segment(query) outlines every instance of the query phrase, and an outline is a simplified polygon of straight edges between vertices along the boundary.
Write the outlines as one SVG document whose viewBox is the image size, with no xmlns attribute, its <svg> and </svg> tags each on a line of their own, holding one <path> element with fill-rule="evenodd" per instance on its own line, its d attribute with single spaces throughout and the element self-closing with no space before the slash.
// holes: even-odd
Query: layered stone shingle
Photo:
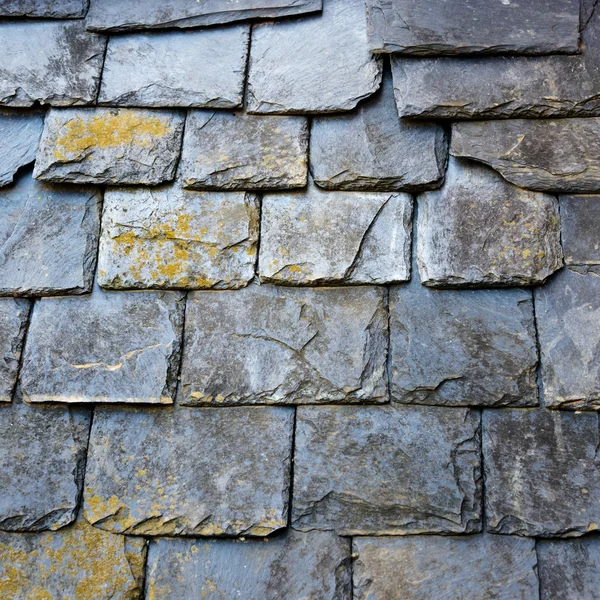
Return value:
<svg viewBox="0 0 600 600">
<path fill-rule="evenodd" d="M 587 195 L 583 196 L 560 196 L 560 206 L 562 233 L 561 238 L 565 256 L 565 264 L 570 265 L 600 265 L 600 195 Z"/>
<path fill-rule="evenodd" d="M 11 402 L 12 394 L 16 383 L 23 339 L 25 334 L 30 308 L 30 304 L 27 300 L 8 298 L 2 298 L 0 302 L 0 402 Z"/>
<path fill-rule="evenodd" d="M 33 162 L 35 158 L 43 126 L 43 113 L 36 111 L 18 111 L 12 109 L 8 110 L 0 110 L 0 138 L 2 142 L 0 149 L 0 187 L 8 185 L 13 181 L 15 175 L 19 169 Z"/>
<path fill-rule="evenodd" d="M 80 18 L 84 16 L 88 8 L 88 0 L 4 0 L 0 6 L 0 17 L 34 17 L 59 19 Z"/>
</svg>

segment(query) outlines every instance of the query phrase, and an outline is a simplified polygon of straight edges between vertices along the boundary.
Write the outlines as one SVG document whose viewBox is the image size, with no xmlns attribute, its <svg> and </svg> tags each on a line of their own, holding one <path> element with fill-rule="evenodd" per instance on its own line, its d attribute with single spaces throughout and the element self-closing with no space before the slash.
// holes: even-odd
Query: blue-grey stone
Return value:
<svg viewBox="0 0 600 600">
<path fill-rule="evenodd" d="M 565 264 L 570 265 L 600 265 L 600 195 L 581 195 L 579 196 L 561 196 L 559 200 L 560 208 L 562 232 L 561 238 L 565 256 Z"/>
<path fill-rule="evenodd" d="M 23 299 L 4 298 L 0 300 L 0 402 L 10 402 L 15 387 L 22 348 L 22 343 L 27 325 L 30 306 L 29 302 Z"/>
<path fill-rule="evenodd" d="M 79 18 L 83 17 L 87 11 L 88 7 L 88 0 L 3 0 L 0 6 L 0 17 L 25 17 L 48 18 L 60 19 Z"/>
</svg>

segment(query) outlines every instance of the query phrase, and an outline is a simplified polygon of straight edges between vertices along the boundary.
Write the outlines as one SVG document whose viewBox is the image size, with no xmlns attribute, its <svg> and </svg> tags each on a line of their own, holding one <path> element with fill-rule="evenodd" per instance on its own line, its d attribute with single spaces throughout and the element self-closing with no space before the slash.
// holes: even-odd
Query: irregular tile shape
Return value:
<svg viewBox="0 0 600 600">
<path fill-rule="evenodd" d="M 95 411 L 86 473 L 84 512 L 87 520 L 96 526 L 115 533 L 131 533 L 143 535 L 226 536 L 237 535 L 264 536 L 287 525 L 294 412 L 288 408 L 237 407 L 225 410 L 208 408 L 200 409 L 151 410 L 102 408 Z"/>
<path fill-rule="evenodd" d="M 562 266 L 562 251 L 560 243 L 560 220 L 557 200 L 552 196 L 520 189 L 509 184 L 499 175 L 489 168 L 451 157 L 444 187 L 438 191 L 424 193 L 419 200 L 419 214 L 417 228 L 417 257 L 420 275 L 424 285 L 432 287 L 460 287 L 530 285 L 542 283 L 554 272 Z"/>
<path fill-rule="evenodd" d="M 21 384 L 27 402 L 48 402 L 171 403 L 175 390 L 179 358 L 183 311 L 183 296 L 175 292 L 120 293 L 106 292 L 96 287 L 91 295 L 79 297 L 43 298 L 34 306 L 21 373 Z"/>
<path fill-rule="evenodd" d="M 600 410 L 600 274 L 591 272 L 586 274 L 565 269 L 545 286 L 535 291 L 536 315 L 541 353 L 542 376 L 545 402 L 551 408 L 574 410 Z"/>
<path fill-rule="evenodd" d="M 488 532 L 543 537 L 574 537 L 596 530 L 600 521 L 600 464 L 596 449 L 600 443 L 597 416 L 593 414 L 562 413 L 540 409 L 536 410 L 517 410 L 483 411 L 483 448 L 486 486 L 486 515 Z"/>
<path fill-rule="evenodd" d="M 391 600 L 397 598 L 404 600 L 430 600 L 434 598 L 460 600 L 539 600 L 538 580 L 536 574 L 537 560 L 534 540 L 503 536 L 477 535 L 478 536 L 449 537 L 433 536 L 394 538 L 355 538 L 353 552 L 356 557 L 353 570 L 355 600 Z"/>
<path fill-rule="evenodd" d="M 107 38 L 86 32 L 83 22 L 32 22 L 5 22 L 0 24 L 0 39 L 4 40 L 2 56 L 0 60 L 0 104 L 17 107 L 33 106 L 36 102 L 58 106 L 93 104 L 97 95 Z"/>
<path fill-rule="evenodd" d="M 379 88 L 382 74 L 382 61 L 370 53 L 367 41 L 367 27 L 364 0 L 323 0 L 323 15 L 281 22 L 259 24 L 253 27 L 247 93 L 247 105 L 249 113 L 323 113 L 352 110 L 361 100 L 371 95 Z"/>
<path fill-rule="evenodd" d="M 98 283 L 108 289 L 157 288 L 197 289 L 202 288 L 229 289 L 245 286 L 254 276 L 259 233 L 260 207 L 257 196 L 241 192 L 219 193 L 185 191 L 177 184 L 156 188 L 119 188 L 105 193 L 103 223 L 98 262 Z"/>
<path fill-rule="evenodd" d="M 79 18 L 84 17 L 88 7 L 88 0 L 3 0 L 0 6 L 0 16 L 5 17 L 31 17 L 54 18 L 58 19 Z"/>
<path fill-rule="evenodd" d="M 408 280 L 410 276 L 411 229 L 413 201 L 407 194 L 392 194 L 372 192 L 324 192 L 311 183 L 306 191 L 279 195 L 271 194 L 264 196 L 262 204 L 261 236 L 259 258 L 259 275 L 263 281 L 290 285 L 351 284 L 379 284 Z"/>
<path fill-rule="evenodd" d="M 243 598 L 247 600 L 280 600 L 284 598 L 302 598 L 316 600 L 351 600 L 350 541 L 328 532 L 301 533 L 290 530 L 286 536 L 241 542 L 232 540 L 204 541 L 159 539 L 150 546 L 148 562 L 148 594 L 154 600 L 167 600 L 173 598 L 202 598 L 208 600 L 219 600 L 225 598 Z"/>
<path fill-rule="evenodd" d="M 600 265 L 600 195 L 588 195 L 586 196 L 561 196 L 560 201 L 560 207 L 562 234 L 561 238 L 565 256 L 565 264 L 570 265 Z"/>
<path fill-rule="evenodd" d="M 469 533 L 481 530 L 481 489 L 479 415 L 466 409 L 430 407 L 346 407 L 298 407 L 297 412 L 292 513 L 292 527 L 301 530 L 333 530 L 342 535 L 395 535 L 413 533 Z"/>
<path fill-rule="evenodd" d="M 385 291 L 380 288 L 294 289 L 261 285 L 234 292 L 202 292 L 190 294 L 188 299 L 179 403 L 185 405 L 279 404 L 357 402 L 388 402 L 386 369 L 388 328 Z"/>
<path fill-rule="evenodd" d="M 0 303 L 0 402 L 10 402 L 16 382 L 24 335 L 27 325 L 30 306 L 29 301 L 9 298 L 1 298 Z"/>
<path fill-rule="evenodd" d="M 91 290 L 95 267 L 100 223 L 101 193 L 96 188 L 66 186 L 47 184 L 34 180 L 29 172 L 18 179 L 16 185 L 0 190 L 0 295 L 53 295 L 71 293 L 83 293 Z"/>
<path fill-rule="evenodd" d="M 178 107 L 197 106 L 216 108 L 230 108 L 241 106 L 243 99 L 243 91 L 250 32 L 250 26 L 238 26 L 222 29 L 216 29 L 194 32 L 180 32 L 136 34 L 111 37 L 108 44 L 99 97 L 99 103 L 122 106 Z"/>
<path fill-rule="evenodd" d="M 180 112 L 143 109 L 120 109 L 97 108 L 93 109 L 77 109 L 51 110 L 47 115 L 34 170 L 34 178 L 50 181 L 76 183 L 117 184 L 141 184 L 154 185 L 173 179 L 180 153 L 184 122 L 184 115 Z"/>
<path fill-rule="evenodd" d="M 191 111 L 187 118 L 183 146 L 180 171 L 185 187 L 199 189 L 286 189 L 306 186 L 308 173 L 308 124 L 306 119 L 301 117 L 259 116 L 223 112 Z"/>
</svg>

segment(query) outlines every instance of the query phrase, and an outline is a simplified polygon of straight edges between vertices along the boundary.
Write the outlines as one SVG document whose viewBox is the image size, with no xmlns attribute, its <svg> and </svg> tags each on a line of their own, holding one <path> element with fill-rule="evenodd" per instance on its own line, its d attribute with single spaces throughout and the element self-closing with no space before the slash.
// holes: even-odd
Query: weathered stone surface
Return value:
<svg viewBox="0 0 600 600">
<path fill-rule="evenodd" d="M 120 109 L 99 108 L 95 109 L 77 109 L 51 110 L 47 115 L 33 175 L 39 179 L 59 182 L 109 184 L 141 184 L 154 185 L 173 179 L 180 152 L 184 122 L 184 115 L 180 112 L 143 109 Z"/>
<path fill-rule="evenodd" d="M 180 107 L 195 106 L 218 108 L 229 108 L 241 106 L 243 99 L 243 90 L 250 31 L 250 26 L 238 26 L 229 28 L 192 32 L 180 32 L 136 34 L 111 37 L 108 44 L 99 97 L 99 103 L 122 106 Z"/>
<path fill-rule="evenodd" d="M 191 111 L 187 119 L 184 138 L 180 171 L 185 187 L 200 189 L 286 189 L 306 186 L 308 173 L 308 121 L 301 117 L 261 116 L 219 112 Z"/>
<path fill-rule="evenodd" d="M 560 220 L 557 200 L 552 196 L 520 189 L 504 181 L 502 177 L 487 167 L 451 157 L 444 187 L 440 191 L 427 192 L 420 196 L 418 221 L 417 257 L 420 274 L 424 285 L 432 287 L 455 287 L 529 285 L 542 283 L 554 272 L 562 266 L 562 251 L 560 243 Z"/>
<path fill-rule="evenodd" d="M 84 16 L 88 8 L 88 0 L 3 0 L 0 6 L 0 16 L 5 17 L 37 17 L 63 19 L 64 18 L 80 18 Z"/>
<path fill-rule="evenodd" d="M 97 96 L 106 43 L 106 38 L 86 32 L 83 22 L 5 22 L 0 24 L 0 39 L 4 40 L 2 56 L 0 60 L 0 105 L 19 106 L 31 106 L 37 102 L 59 106 L 79 105 L 93 103 Z"/>
<path fill-rule="evenodd" d="M 292 514 L 292 527 L 301 530 L 330 530 L 349 535 L 474 532 L 481 529 L 481 493 L 479 415 L 466 409 L 431 407 L 347 407 L 298 407 L 297 413 Z"/>
<path fill-rule="evenodd" d="M 364 189 L 414 191 L 438 187 L 443 178 L 447 155 L 446 134 L 440 125 L 409 122 L 398 118 L 394 97 L 391 77 L 387 74 L 383 78 L 382 87 L 375 97 L 363 103 L 349 115 L 315 118 L 312 123 L 311 134 L 311 173 L 317 185 L 327 189 L 359 190 Z"/>
<path fill-rule="evenodd" d="M 33 310 L 21 375 L 21 382 L 26 400 L 30 402 L 98 402 L 171 403 L 174 396 L 179 357 L 183 310 L 183 296 L 175 292 L 120 293 L 106 292 L 97 287 L 90 296 L 40 299 Z"/>
<path fill-rule="evenodd" d="M 259 260 L 259 275 L 263 281 L 296 285 L 339 284 L 379 284 L 408 280 L 410 276 L 411 225 L 413 203 L 410 196 L 404 194 L 322 191 L 311 182 L 307 191 L 277 195 L 271 194 L 264 196 L 262 204 L 261 234 Z"/>
<path fill-rule="evenodd" d="M 477 535 L 478 536 L 448 537 L 433 536 L 394 538 L 355 538 L 352 554 L 358 555 L 353 566 L 354 588 L 354 599 L 359 600 L 375 599 L 380 600 L 430 600 L 434 599 L 471 600 L 539 600 L 538 580 L 536 574 L 537 561 L 534 540 L 503 536 Z"/>
<path fill-rule="evenodd" d="M 518 410 L 484 411 L 483 424 L 483 447 L 486 485 L 486 513 L 488 530 L 495 533 L 545 537 L 563 536 L 568 537 L 579 536 L 598 529 L 600 518 L 600 466 L 597 451 L 600 442 L 597 415 L 554 412 L 541 409 L 537 410 Z"/>
<path fill-rule="evenodd" d="M 600 196 L 590 195 L 584 196 L 561 196 L 560 201 L 560 207 L 562 234 L 561 238 L 565 256 L 565 264 L 570 265 L 600 265 Z"/>
<path fill-rule="evenodd" d="M 352 110 L 358 102 L 374 93 L 380 85 L 382 73 L 382 60 L 372 55 L 368 47 L 366 18 L 364 0 L 323 0 L 323 15 L 282 22 L 259 24 L 253 28 L 247 94 L 248 112 L 253 113 L 323 113 Z"/>
<path fill-rule="evenodd" d="M 10 402 L 16 382 L 19 361 L 21 354 L 23 338 L 27 323 L 30 306 L 28 301 L 9 298 L 2 298 L 0 302 L 0 402 Z"/>
<path fill-rule="evenodd" d="M 151 544 L 149 552 L 148 577 L 149 597 L 155 600 L 168 600 L 174 598 L 202 598 L 208 600 L 219 600 L 225 598 L 243 598 L 247 600 L 276 600 L 298 598 L 318 600 L 351 600 L 350 541 L 331 533 L 323 532 L 302 533 L 291 530 L 286 536 L 241 542 L 225 540 L 213 541 L 170 540 L 160 539 Z"/>
<path fill-rule="evenodd" d="M 90 523 L 112 532 L 151 535 L 181 535 L 204 536 L 237 535 L 263 536 L 286 526 L 287 518 L 294 414 L 292 408 L 238 407 L 225 410 L 210 408 L 199 409 L 151 410 L 102 408 L 95 411 L 85 482 L 85 515 Z"/>
<path fill-rule="evenodd" d="M 151 288 L 172 288 L 189 289 L 208 288 L 225 289 L 243 287 L 254 277 L 259 231 L 260 209 L 257 197 L 243 192 L 215 193 L 185 191 L 177 184 L 158 188 L 119 188 L 105 193 L 103 223 L 98 265 L 98 282 L 103 287 L 112 289 Z"/>
<path fill-rule="evenodd" d="M 536 290 L 535 295 L 537 321 L 541 353 L 542 376 L 545 403 L 551 408 L 575 410 L 600 410 L 600 274 L 590 272 L 586 274 L 565 269 L 546 286 Z"/>
<path fill-rule="evenodd" d="M 101 194 L 97 189 L 47 184 L 34 180 L 29 172 L 20 177 L 14 186 L 0 190 L 0 295 L 51 295 L 90 292 L 94 276 L 100 220 Z"/>
<path fill-rule="evenodd" d="M 199 292 L 189 295 L 186 317 L 186 329 L 179 403 L 190 405 L 212 404 L 217 405 L 272 403 L 284 404 L 350 402 L 384 402 L 388 400 L 386 373 L 387 345 L 387 319 L 385 291 L 378 288 L 294 289 L 261 285 L 234 292 Z"/>
<path fill-rule="evenodd" d="M 18 600 L 22 599 L 65 600 L 71 598 L 79 600 L 137 600 L 142 597 L 146 543 L 144 539 L 114 535 L 90 526 L 80 518 L 74 525 L 63 529 L 59 532 L 28 535 L 0 534 L 0 596 L 5 599 Z"/>
</svg>

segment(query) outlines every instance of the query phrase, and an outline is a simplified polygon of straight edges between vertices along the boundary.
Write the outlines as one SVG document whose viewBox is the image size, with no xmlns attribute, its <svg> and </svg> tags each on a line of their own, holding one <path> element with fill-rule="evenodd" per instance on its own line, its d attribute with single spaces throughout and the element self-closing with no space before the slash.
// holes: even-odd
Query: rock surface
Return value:
<svg viewBox="0 0 600 600">
<path fill-rule="evenodd" d="M 388 330 L 384 290 L 376 288 L 293 289 L 261 285 L 234 292 L 200 292 L 191 294 L 188 300 L 179 404 L 196 405 L 208 404 L 221 405 L 269 403 L 282 404 L 352 402 L 386 402 L 388 398 L 386 376 L 387 336 Z"/>
<path fill-rule="evenodd" d="M 0 187 L 10 184 L 18 170 L 34 161 L 43 127 L 43 116 L 41 112 L 19 111 L 11 110 L 0 110 L 0 139 L 2 143 L 0 147 Z"/>
<path fill-rule="evenodd" d="M 587 195 L 585 196 L 561 196 L 560 201 L 561 225 L 561 239 L 565 255 L 565 264 L 570 265 L 600 265 L 600 195 Z"/>
<path fill-rule="evenodd" d="M 290 408 L 237 407 L 225 410 L 208 408 L 200 409 L 151 410 L 102 408 L 95 411 L 86 473 L 84 512 L 87 520 L 96 526 L 115 533 L 133 533 L 143 535 L 229 536 L 234 535 L 264 536 L 287 525 L 294 412 Z"/>
<path fill-rule="evenodd" d="M 75 18 L 80 18 L 84 16 L 88 8 L 88 0 L 3 0 L 0 6 L 0 17 L 36 17 L 62 19 Z"/>
<path fill-rule="evenodd" d="M 0 403 L 11 401 L 16 382 L 24 335 L 27 325 L 30 306 L 29 301 L 3 297 L 0 301 Z"/>
</svg>

